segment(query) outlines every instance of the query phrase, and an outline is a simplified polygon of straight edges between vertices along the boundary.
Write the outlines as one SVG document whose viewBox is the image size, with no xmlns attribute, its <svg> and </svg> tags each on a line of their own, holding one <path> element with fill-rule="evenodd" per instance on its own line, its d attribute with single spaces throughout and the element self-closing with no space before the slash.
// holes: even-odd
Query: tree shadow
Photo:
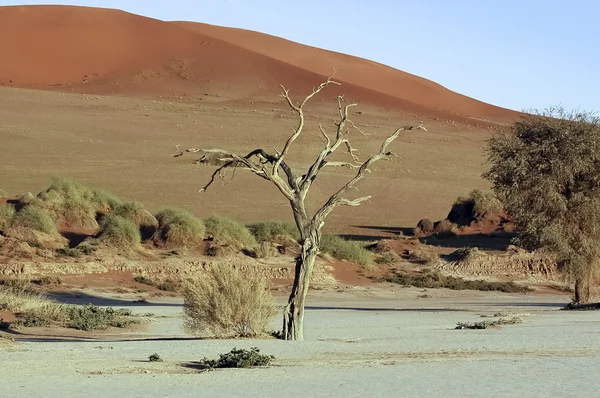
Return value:
<svg viewBox="0 0 600 398">
<path fill-rule="evenodd" d="M 388 312 L 463 312 L 468 311 L 464 309 L 444 308 L 390 308 L 368 307 L 353 307 L 331 306 L 306 306 L 304 310 L 321 311 L 335 310 L 358 311 Z"/>
<path fill-rule="evenodd" d="M 506 251 L 511 244 L 511 240 L 517 235 L 515 233 L 499 232 L 489 234 L 479 234 L 459 235 L 448 237 L 437 237 L 433 235 L 419 238 L 420 243 L 438 247 L 453 248 L 477 248 L 490 251 Z"/>
<path fill-rule="evenodd" d="M 182 305 L 178 303 L 162 303 L 158 302 L 136 301 L 127 300 L 112 298 L 102 297 L 79 292 L 51 292 L 46 295 L 55 300 L 64 304 L 83 305 L 91 304 L 98 306 L 132 307 L 155 307 L 159 306 L 174 307 L 179 307 Z"/>
</svg>

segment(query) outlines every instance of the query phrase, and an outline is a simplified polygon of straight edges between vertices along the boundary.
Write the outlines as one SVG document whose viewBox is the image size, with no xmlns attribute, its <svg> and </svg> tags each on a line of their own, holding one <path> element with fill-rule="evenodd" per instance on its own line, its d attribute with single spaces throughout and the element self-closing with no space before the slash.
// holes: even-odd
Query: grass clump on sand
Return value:
<svg viewBox="0 0 600 398">
<path fill-rule="evenodd" d="M 259 243 L 266 242 L 275 242 L 281 239 L 290 239 L 297 240 L 299 237 L 298 229 L 295 223 L 278 221 L 269 221 L 250 224 L 247 227 L 255 238 Z"/>
<path fill-rule="evenodd" d="M 368 250 L 365 247 L 361 242 L 346 240 L 339 236 L 335 235 L 323 235 L 319 247 L 320 251 L 325 252 L 331 255 L 335 258 L 349 261 L 362 266 L 370 266 L 372 259 L 372 253 Z"/>
<path fill-rule="evenodd" d="M 15 213 L 12 219 L 11 226 L 16 227 L 28 228 L 45 233 L 49 235 L 54 235 L 58 233 L 58 228 L 56 223 L 49 213 L 49 212 L 44 209 L 34 205 L 27 205 L 19 211 Z"/>
<path fill-rule="evenodd" d="M 80 330 L 88 331 L 93 330 L 104 330 L 111 326 L 114 327 L 124 328 L 140 322 L 138 320 L 126 318 L 131 316 L 131 311 L 122 309 L 104 308 L 89 304 L 85 306 L 70 306 L 65 309 L 68 316 L 68 327 Z"/>
<path fill-rule="evenodd" d="M 175 208 L 168 208 L 163 210 L 156 215 L 158 222 L 158 230 L 156 231 L 155 238 L 168 247 L 190 247 L 199 245 L 203 241 L 205 234 L 205 227 L 202 221 L 198 219 L 190 213 L 184 210 Z"/>
<path fill-rule="evenodd" d="M 23 288 L 22 286 L 17 288 L 3 285 L 0 288 L 0 311 L 8 311 L 14 313 L 22 318 L 31 322 L 35 319 L 45 324 L 51 321 L 63 321 L 65 318 L 65 310 L 66 306 L 48 298 L 43 294 L 34 292 Z"/>
<path fill-rule="evenodd" d="M 220 244 L 229 245 L 238 249 L 251 249 L 256 246 L 257 242 L 254 236 L 246 226 L 231 219 L 218 215 L 214 215 L 203 221 L 206 227 L 207 234 L 213 236 L 214 240 Z"/>
<path fill-rule="evenodd" d="M 115 209 L 113 215 L 119 216 L 132 221 L 137 225 L 143 238 L 149 238 L 155 231 L 158 226 L 158 221 L 150 212 L 146 210 L 142 204 L 134 201 L 118 205 Z"/>
<path fill-rule="evenodd" d="M 445 288 L 455 290 L 468 290 L 491 291 L 498 291 L 508 293 L 523 293 L 530 292 L 533 290 L 526 286 L 521 286 L 513 282 L 501 282 L 481 280 L 468 280 L 456 277 L 444 275 L 438 271 L 431 271 L 413 274 L 397 271 L 393 275 L 382 278 L 384 281 L 407 286 L 413 286 L 419 288 Z"/>
<path fill-rule="evenodd" d="M 2 231 L 8 228 L 11 224 L 15 213 L 15 209 L 12 205 L 4 204 L 0 206 L 0 231 Z"/>
<path fill-rule="evenodd" d="M 107 214 L 111 212 L 122 202 L 113 195 L 103 190 L 91 189 L 81 184 L 66 179 L 54 177 L 48 188 L 33 199 L 32 203 L 47 210 L 53 217 L 56 221 L 72 227 L 93 228 L 97 228 L 98 224 L 96 219 L 98 214 Z"/>
<path fill-rule="evenodd" d="M 119 248 L 128 248 L 135 247 L 141 243 L 141 237 L 140 232 L 136 224 L 132 221 L 119 216 L 109 215 L 104 217 L 97 235 L 99 240 L 103 243 Z"/>
<path fill-rule="evenodd" d="M 274 300 L 268 288 L 268 280 L 256 270 L 250 270 L 244 273 L 227 263 L 213 265 L 207 272 L 185 282 L 183 290 L 184 304 L 184 324 L 187 331 L 200 336 L 221 338 L 236 337 L 255 337 L 267 334 L 270 319 L 276 314 L 276 308 Z"/>
<path fill-rule="evenodd" d="M 151 362 L 163 362 L 163 360 L 158 353 L 154 353 L 148 357 L 148 361 Z"/>
<path fill-rule="evenodd" d="M 266 355 L 260 354 L 260 350 L 253 346 L 250 350 L 233 348 L 229 353 L 224 354 L 220 354 L 219 359 L 213 360 L 206 358 L 198 362 L 197 367 L 201 369 L 210 370 L 221 368 L 251 368 L 255 367 L 268 366 L 275 357 L 271 355 Z"/>
</svg>

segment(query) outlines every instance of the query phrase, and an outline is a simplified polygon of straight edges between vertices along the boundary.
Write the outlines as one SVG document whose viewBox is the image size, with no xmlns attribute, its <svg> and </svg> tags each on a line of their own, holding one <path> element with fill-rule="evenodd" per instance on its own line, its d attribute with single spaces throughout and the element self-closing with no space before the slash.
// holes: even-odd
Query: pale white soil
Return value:
<svg viewBox="0 0 600 398">
<path fill-rule="evenodd" d="M 122 341 L 125 335 L 90 341 L 21 341 L 13 347 L 1 350 L 2 378 L 1 397 L 217 397 L 380 397 L 492 397 L 515 396 L 536 397 L 599 396 L 600 382 L 595 372 L 600 366 L 600 313 L 559 311 L 569 301 L 567 296 L 482 294 L 415 299 L 393 298 L 389 294 L 371 298 L 345 292 L 313 292 L 306 317 L 306 342 L 289 342 L 274 340 L 190 340 L 181 329 L 182 307 L 177 299 L 131 307 L 135 312 L 155 314 L 147 331 L 138 333 L 136 340 Z M 214 357 L 235 347 L 249 348 L 254 346 L 277 357 L 272 366 L 267 368 L 202 372 L 183 365 L 208 357 Z M 498 311 L 530 313 L 521 324 L 486 330 L 453 330 L 458 321 L 482 321 L 481 314 L 490 315 Z M 165 360 L 161 363 L 147 363 L 147 357 L 156 351 Z M 274 328 L 280 326 L 278 318 L 273 324 Z"/>
</svg>

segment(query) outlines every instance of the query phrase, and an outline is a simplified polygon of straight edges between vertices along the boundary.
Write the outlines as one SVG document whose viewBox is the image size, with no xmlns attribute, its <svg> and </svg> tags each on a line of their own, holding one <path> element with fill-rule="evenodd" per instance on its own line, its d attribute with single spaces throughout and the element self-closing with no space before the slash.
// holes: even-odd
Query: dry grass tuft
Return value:
<svg viewBox="0 0 600 398">
<path fill-rule="evenodd" d="M 119 216 L 132 221 L 137 225 L 143 238 L 149 238 L 155 231 L 158 227 L 158 221 L 150 212 L 146 210 L 142 204 L 138 202 L 129 202 L 117 206 L 114 211 L 113 215 Z"/>
<path fill-rule="evenodd" d="M 243 249 L 251 249 L 255 247 L 257 243 L 254 236 L 246 226 L 231 219 L 218 215 L 214 215 L 204 221 L 208 235 L 211 235 L 219 244 L 232 246 L 240 250 Z"/>
<path fill-rule="evenodd" d="M 295 223 L 278 221 L 268 221 L 248 225 L 248 228 L 258 242 L 266 242 L 264 241 L 280 243 L 280 241 L 297 240 L 299 237 L 298 229 Z"/>
<path fill-rule="evenodd" d="M 141 242 L 141 237 L 140 232 L 136 224 L 132 221 L 119 216 L 111 215 L 104 217 L 98 233 L 98 240 L 101 242 L 116 248 L 121 249 L 136 248 Z"/>
<path fill-rule="evenodd" d="M 63 321 L 65 318 L 65 305 L 59 303 L 46 297 L 45 295 L 28 291 L 23 291 L 19 289 L 13 289 L 9 287 L 2 286 L 0 289 L 0 310 L 9 311 L 22 316 L 50 321 Z"/>
<path fill-rule="evenodd" d="M 175 208 L 168 208 L 163 210 L 156 215 L 159 225 L 154 237 L 156 243 L 165 245 L 167 247 L 173 248 L 192 247 L 200 245 L 203 241 L 205 234 L 205 227 L 202 221 L 193 216 L 192 214 L 184 210 Z"/>
<path fill-rule="evenodd" d="M 186 281 L 183 291 L 184 301 L 185 327 L 188 332 L 205 337 L 227 338 L 232 337 L 255 337 L 268 334 L 269 321 L 277 312 L 273 297 L 268 289 L 268 280 L 258 272 L 249 272 L 243 273 L 230 264 L 225 263 L 211 266 L 205 274 Z"/>
<path fill-rule="evenodd" d="M 17 228 L 27 228 L 42 232 L 49 235 L 54 235 L 58 234 L 58 228 L 56 223 L 49 213 L 45 210 L 39 207 L 32 205 L 27 205 L 19 211 L 15 213 L 10 226 Z"/>
</svg>

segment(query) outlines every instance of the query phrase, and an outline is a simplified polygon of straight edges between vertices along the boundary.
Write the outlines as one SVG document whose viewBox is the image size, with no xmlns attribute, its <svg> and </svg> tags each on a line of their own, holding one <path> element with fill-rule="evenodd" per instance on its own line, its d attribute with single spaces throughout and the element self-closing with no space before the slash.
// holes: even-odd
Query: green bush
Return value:
<svg viewBox="0 0 600 398">
<path fill-rule="evenodd" d="M 271 355 L 266 355 L 260 354 L 260 350 L 253 346 L 250 350 L 233 348 L 229 353 L 221 354 L 218 360 L 213 360 L 205 358 L 198 363 L 200 368 L 209 370 L 219 368 L 249 368 L 263 366 L 268 366 L 275 357 Z"/>
<path fill-rule="evenodd" d="M 109 215 L 103 219 L 98 232 L 98 239 L 102 242 L 118 248 L 129 248 L 134 247 L 141 243 L 141 236 L 138 228 L 133 221 L 124 218 L 119 216 Z"/>
<path fill-rule="evenodd" d="M 372 260 L 372 253 L 368 250 L 365 247 L 361 242 L 346 240 L 336 235 L 323 235 L 321 239 L 320 250 L 329 254 L 338 259 L 348 260 L 349 261 L 362 266 L 368 266 Z"/>
<path fill-rule="evenodd" d="M 259 243 L 267 241 L 272 242 L 282 237 L 287 238 L 291 238 L 298 241 L 299 235 L 297 227 L 295 223 L 278 221 L 268 221 L 266 222 L 255 223 L 247 226 L 250 231 Z"/>
<path fill-rule="evenodd" d="M 0 231 L 4 230 L 10 226 L 15 213 L 15 209 L 12 205 L 4 204 L 5 205 L 0 205 Z"/>
<path fill-rule="evenodd" d="M 106 329 L 111 326 L 123 328 L 129 326 L 134 323 L 139 323 L 135 320 L 124 318 L 132 315 L 130 310 L 116 310 L 112 308 L 103 308 L 90 304 L 85 306 L 70 306 L 66 308 L 67 315 L 69 319 L 68 323 L 68 327 L 85 331 Z"/>
<path fill-rule="evenodd" d="M 149 362 L 163 362 L 163 360 L 158 353 L 154 353 L 148 357 Z"/>
<path fill-rule="evenodd" d="M 256 246 L 256 240 L 248 228 L 242 224 L 228 218 L 218 215 L 214 215 L 204 221 L 208 235 L 212 235 L 216 242 L 223 244 L 230 245 L 238 249 L 250 249 Z"/>
<path fill-rule="evenodd" d="M 58 233 L 57 225 L 55 221 L 47 211 L 39 207 L 32 205 L 28 205 L 23 208 L 14 215 L 12 223 L 12 227 L 21 227 L 33 229 L 50 235 Z"/>
<path fill-rule="evenodd" d="M 163 210 L 156 215 L 158 222 L 158 229 L 155 236 L 168 247 L 187 247 L 199 245 L 203 240 L 205 235 L 205 227 L 202 221 L 193 216 L 192 214 L 184 210 L 175 208 L 168 208 Z"/>
</svg>

